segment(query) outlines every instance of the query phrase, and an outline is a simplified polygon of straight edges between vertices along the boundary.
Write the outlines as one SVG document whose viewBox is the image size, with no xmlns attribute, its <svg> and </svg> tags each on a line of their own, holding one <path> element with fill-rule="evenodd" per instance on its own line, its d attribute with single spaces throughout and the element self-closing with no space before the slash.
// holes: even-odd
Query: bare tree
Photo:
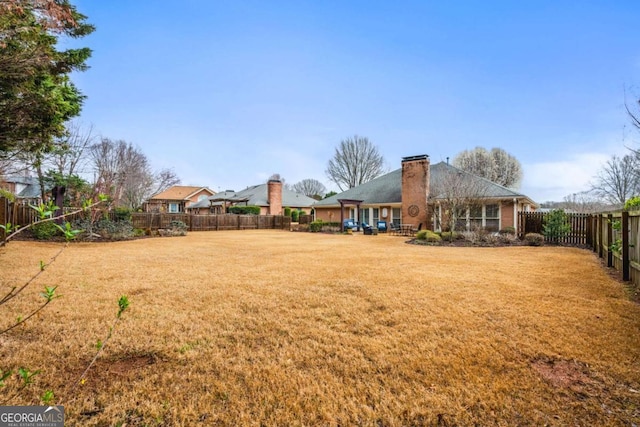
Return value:
<svg viewBox="0 0 640 427">
<path fill-rule="evenodd" d="M 587 191 L 574 193 L 564 197 L 563 202 L 556 203 L 555 206 L 549 206 L 555 209 L 563 209 L 570 212 L 581 213 L 594 213 L 601 212 L 607 209 L 608 206 L 599 198 Z"/>
<path fill-rule="evenodd" d="M 630 108 L 626 101 L 625 99 L 625 108 L 628 114 L 632 124 L 636 129 L 640 131 L 640 99 L 638 99 L 634 101 L 635 107 L 634 107 Z M 633 111 L 634 109 L 635 108 L 635 111 Z"/>
<path fill-rule="evenodd" d="M 318 200 L 322 199 L 322 198 L 326 192 L 326 187 L 322 183 L 317 180 L 313 179 L 305 179 L 293 185 L 293 189 L 294 191 L 305 195 L 312 198 L 316 198 Z"/>
<path fill-rule="evenodd" d="M 62 175 L 76 175 L 83 172 L 83 169 L 88 160 L 88 154 L 90 147 L 94 144 L 97 137 L 94 133 L 93 125 L 83 127 L 79 122 L 72 122 L 67 127 L 67 131 L 63 137 L 56 139 L 53 150 L 45 155 L 46 163 L 54 170 Z"/>
<path fill-rule="evenodd" d="M 161 170 L 154 175 L 155 179 L 154 181 L 155 189 L 151 192 L 150 196 L 161 192 L 175 185 L 180 184 L 181 180 L 173 170 L 165 168 Z"/>
<path fill-rule="evenodd" d="M 467 230 L 467 219 L 470 213 L 482 208 L 490 183 L 482 178 L 450 166 L 432 174 L 430 188 L 431 193 L 430 198 L 435 201 L 436 211 L 436 219 L 441 228 L 452 231 Z"/>
<path fill-rule="evenodd" d="M 493 148 L 489 151 L 481 147 L 477 147 L 473 150 L 466 150 L 460 153 L 454 158 L 453 163 L 456 167 L 484 178 L 503 186 L 514 189 L 518 189 L 522 178 L 522 167 L 520 163 L 516 158 L 500 148 Z"/>
<path fill-rule="evenodd" d="M 329 179 L 338 185 L 341 191 L 352 188 L 367 182 L 381 175 L 385 171 L 384 166 L 384 159 L 376 147 L 365 137 L 360 137 L 356 135 L 352 138 L 348 138 L 341 141 L 339 146 L 335 150 L 333 158 L 329 161 L 326 173 Z"/>
<path fill-rule="evenodd" d="M 624 204 L 627 199 L 640 193 L 640 177 L 638 173 L 639 162 L 635 155 L 626 155 L 621 158 L 615 155 L 610 160 L 609 159 L 595 177 L 595 182 L 591 184 L 591 191 L 602 199 L 609 203 L 616 204 Z"/>
</svg>

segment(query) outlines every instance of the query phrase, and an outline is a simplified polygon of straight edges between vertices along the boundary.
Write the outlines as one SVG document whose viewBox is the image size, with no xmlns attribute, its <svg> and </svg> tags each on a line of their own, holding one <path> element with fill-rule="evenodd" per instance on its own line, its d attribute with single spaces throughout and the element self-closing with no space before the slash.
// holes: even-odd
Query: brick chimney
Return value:
<svg viewBox="0 0 640 427">
<path fill-rule="evenodd" d="M 430 226 L 428 215 L 427 202 L 429 194 L 430 172 L 429 167 L 430 163 L 428 155 L 417 155 L 419 156 L 404 157 L 402 160 L 402 223 L 411 224 L 417 227 L 422 223 L 422 229 L 426 229 Z"/>
<path fill-rule="evenodd" d="M 269 207 L 269 215 L 282 215 L 282 182 L 279 180 L 269 180 L 267 186 L 268 184 L 268 192 L 267 196 Z"/>
</svg>

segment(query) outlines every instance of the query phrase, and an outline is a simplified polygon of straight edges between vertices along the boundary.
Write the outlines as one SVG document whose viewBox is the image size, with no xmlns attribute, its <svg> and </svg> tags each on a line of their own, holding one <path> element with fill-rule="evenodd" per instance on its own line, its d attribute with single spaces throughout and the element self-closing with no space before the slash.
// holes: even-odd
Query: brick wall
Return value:
<svg viewBox="0 0 640 427">
<path fill-rule="evenodd" d="M 278 180 L 269 180 L 268 183 L 268 194 L 267 194 L 269 206 L 269 215 L 282 215 L 283 210 L 282 207 L 282 182 Z"/>
<path fill-rule="evenodd" d="M 427 154 L 418 156 L 406 157 L 402 159 L 402 222 L 406 224 L 411 224 L 417 226 L 421 223 L 423 229 L 430 228 L 427 205 L 427 201 L 429 193 L 429 184 L 430 180 L 429 169 L 430 162 Z"/>
</svg>

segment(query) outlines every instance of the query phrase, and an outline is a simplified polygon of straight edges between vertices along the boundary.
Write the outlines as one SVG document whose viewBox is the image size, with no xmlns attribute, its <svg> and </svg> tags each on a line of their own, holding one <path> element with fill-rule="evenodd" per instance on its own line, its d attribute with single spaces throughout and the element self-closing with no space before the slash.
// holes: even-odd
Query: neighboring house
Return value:
<svg viewBox="0 0 640 427">
<path fill-rule="evenodd" d="M 6 176 L 0 179 L 0 188 L 4 189 L 15 195 L 17 199 L 25 201 L 39 203 L 41 200 L 41 188 L 37 178 L 36 177 L 22 176 Z"/>
<path fill-rule="evenodd" d="M 397 224 L 410 224 L 437 231 L 447 228 L 447 216 L 451 213 L 452 197 L 463 187 L 478 194 L 465 196 L 466 200 L 473 200 L 473 206 L 456 206 L 457 214 L 456 229 L 469 229 L 480 227 L 495 231 L 509 227 L 517 227 L 517 212 L 530 211 L 537 209 L 536 203 L 524 195 L 457 168 L 444 162 L 431 165 L 427 155 L 404 157 L 401 168 L 344 192 L 319 201 L 314 204 L 315 218 L 330 222 L 337 222 L 349 218 L 375 225 L 379 221 Z M 447 183 L 456 188 L 446 188 Z"/>
<path fill-rule="evenodd" d="M 153 196 L 144 204 L 144 212 L 151 212 L 174 213 L 184 213 L 191 205 L 202 201 L 215 194 L 215 192 L 206 187 L 188 186 L 174 186 Z"/>
<path fill-rule="evenodd" d="M 248 205 L 259 206 L 261 209 L 260 215 L 282 215 L 285 207 L 296 209 L 305 210 L 308 214 L 316 200 L 283 187 L 281 181 L 277 180 L 270 180 L 269 183 L 251 186 L 244 190 L 236 192 L 230 190 L 210 196 L 208 201 L 208 205 L 203 201 L 197 204 L 190 206 L 189 210 L 194 213 L 209 213 L 218 214 L 225 213 L 227 208 L 234 205 Z"/>
</svg>

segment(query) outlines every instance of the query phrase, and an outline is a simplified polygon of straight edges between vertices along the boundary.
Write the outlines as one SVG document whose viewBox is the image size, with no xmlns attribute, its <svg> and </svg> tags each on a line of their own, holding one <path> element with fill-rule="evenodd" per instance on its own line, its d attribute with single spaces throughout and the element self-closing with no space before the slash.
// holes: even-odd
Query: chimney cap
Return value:
<svg viewBox="0 0 640 427">
<path fill-rule="evenodd" d="M 282 181 L 278 179 L 270 179 L 269 178 L 268 183 L 281 183 Z"/>
<path fill-rule="evenodd" d="M 410 156 L 402 158 L 402 162 L 416 161 L 419 160 L 426 160 L 430 157 L 428 155 L 424 154 L 422 155 Z"/>
</svg>

